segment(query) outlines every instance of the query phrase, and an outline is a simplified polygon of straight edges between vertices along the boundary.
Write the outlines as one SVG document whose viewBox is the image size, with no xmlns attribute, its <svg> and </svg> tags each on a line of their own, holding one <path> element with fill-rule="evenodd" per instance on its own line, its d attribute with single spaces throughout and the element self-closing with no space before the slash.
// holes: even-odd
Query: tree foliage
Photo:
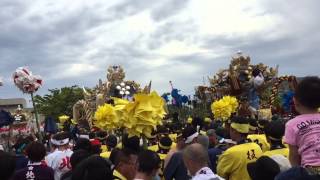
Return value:
<svg viewBox="0 0 320 180">
<path fill-rule="evenodd" d="M 45 96 L 36 95 L 34 99 L 36 105 L 39 112 L 40 113 L 46 116 L 50 116 L 57 120 L 60 115 L 67 115 L 71 117 L 72 117 L 72 109 L 74 104 L 79 100 L 83 99 L 84 97 L 82 89 L 75 85 L 74 86 L 68 87 L 64 87 L 60 89 L 49 89 L 49 94 L 43 95 Z"/>
</svg>

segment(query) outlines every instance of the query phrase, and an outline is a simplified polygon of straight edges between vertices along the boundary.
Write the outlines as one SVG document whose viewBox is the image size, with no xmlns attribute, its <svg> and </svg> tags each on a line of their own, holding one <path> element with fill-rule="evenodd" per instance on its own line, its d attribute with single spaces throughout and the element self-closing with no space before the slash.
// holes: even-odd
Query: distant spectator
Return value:
<svg viewBox="0 0 320 180">
<path fill-rule="evenodd" d="M 209 147 L 209 140 L 208 136 L 204 135 L 198 135 L 197 139 L 197 143 L 201 144 L 205 149 L 208 149 Z"/>
<path fill-rule="evenodd" d="M 16 170 L 19 170 L 24 168 L 27 167 L 28 162 L 28 158 L 25 155 L 25 149 L 27 146 L 31 141 L 26 138 L 20 137 L 19 136 L 14 146 L 12 147 L 15 149 L 16 159 Z"/>
<path fill-rule="evenodd" d="M 111 134 L 106 138 L 106 144 L 107 148 L 105 152 L 101 153 L 100 156 L 105 158 L 109 158 L 112 150 L 117 146 L 117 137 Z"/>
<path fill-rule="evenodd" d="M 217 145 L 215 144 L 218 144 L 218 139 L 216 133 L 214 129 L 210 129 L 207 131 L 207 135 L 209 139 L 209 149 L 212 148 L 213 148 Z"/>
<path fill-rule="evenodd" d="M 91 150 L 91 144 L 89 140 L 90 139 L 82 138 L 78 138 L 76 142 L 74 148 L 73 146 L 73 151 L 80 150 L 80 149 L 85 150 L 88 152 L 92 151 Z"/>
<path fill-rule="evenodd" d="M 43 163 L 42 162 L 46 154 L 46 149 L 42 143 L 36 142 L 31 142 L 26 148 L 26 153 L 30 161 L 29 162 L 27 167 L 20 170 L 15 173 L 13 180 L 28 180 L 32 179 L 41 180 L 54 180 L 54 170 Z"/>
<path fill-rule="evenodd" d="M 130 149 L 136 153 L 139 153 L 140 149 L 140 138 L 136 136 L 129 137 L 129 135 L 127 134 L 125 134 L 122 139 L 122 144 L 123 148 Z"/>
<path fill-rule="evenodd" d="M 101 142 L 97 139 L 92 140 L 90 141 L 91 145 L 91 154 L 101 155 L 99 154 L 102 152 L 101 147 Z"/>
</svg>

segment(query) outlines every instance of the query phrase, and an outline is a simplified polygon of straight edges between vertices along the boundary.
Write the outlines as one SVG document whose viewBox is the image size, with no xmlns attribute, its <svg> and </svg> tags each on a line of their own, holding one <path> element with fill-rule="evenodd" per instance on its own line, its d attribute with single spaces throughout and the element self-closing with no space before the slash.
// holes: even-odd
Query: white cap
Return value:
<svg viewBox="0 0 320 180">
<path fill-rule="evenodd" d="M 270 158 L 274 160 L 279 166 L 280 167 L 280 171 L 283 172 L 291 168 L 291 165 L 288 159 L 288 158 L 285 157 L 285 156 L 278 154 L 274 155 L 273 154 Z"/>
</svg>

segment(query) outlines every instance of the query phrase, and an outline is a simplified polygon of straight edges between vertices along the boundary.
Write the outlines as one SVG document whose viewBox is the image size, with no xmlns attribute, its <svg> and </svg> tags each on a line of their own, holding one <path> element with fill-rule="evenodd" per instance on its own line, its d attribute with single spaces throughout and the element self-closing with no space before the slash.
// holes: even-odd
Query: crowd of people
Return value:
<svg viewBox="0 0 320 180">
<path fill-rule="evenodd" d="M 230 119 L 224 122 L 213 120 L 206 122 L 199 118 L 194 118 L 193 121 L 181 126 L 181 128 L 160 125 L 151 137 L 143 137 L 131 136 L 125 133 L 106 132 L 100 130 L 88 132 L 80 132 L 74 136 L 71 132 L 65 131 L 52 135 L 47 143 L 40 143 L 32 137 L 18 137 L 13 147 L 14 153 L 0 150 L 0 180 L 113 180 L 173 180 L 186 180 L 190 179 L 197 180 L 273 180 L 307 180 L 320 179 L 320 115 L 318 111 L 320 104 L 320 77 L 306 77 L 298 85 L 295 91 L 294 100 L 295 108 L 300 114 L 289 120 L 285 120 L 278 116 L 271 119 L 261 119 L 234 114 Z"/>
</svg>

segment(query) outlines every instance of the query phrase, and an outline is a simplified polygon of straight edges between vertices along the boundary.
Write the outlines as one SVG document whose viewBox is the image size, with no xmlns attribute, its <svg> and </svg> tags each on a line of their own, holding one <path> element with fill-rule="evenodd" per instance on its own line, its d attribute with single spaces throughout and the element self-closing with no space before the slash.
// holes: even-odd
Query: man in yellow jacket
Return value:
<svg viewBox="0 0 320 180">
<path fill-rule="evenodd" d="M 217 174 L 222 177 L 228 180 L 251 180 L 247 171 L 247 164 L 255 161 L 262 155 L 262 151 L 259 145 L 256 144 L 247 140 L 247 136 L 249 131 L 249 123 L 247 118 L 241 117 L 234 117 L 231 122 L 230 127 L 230 136 L 233 141 L 237 142 L 237 145 L 233 146 L 225 151 L 219 158 L 217 168 Z"/>
</svg>

